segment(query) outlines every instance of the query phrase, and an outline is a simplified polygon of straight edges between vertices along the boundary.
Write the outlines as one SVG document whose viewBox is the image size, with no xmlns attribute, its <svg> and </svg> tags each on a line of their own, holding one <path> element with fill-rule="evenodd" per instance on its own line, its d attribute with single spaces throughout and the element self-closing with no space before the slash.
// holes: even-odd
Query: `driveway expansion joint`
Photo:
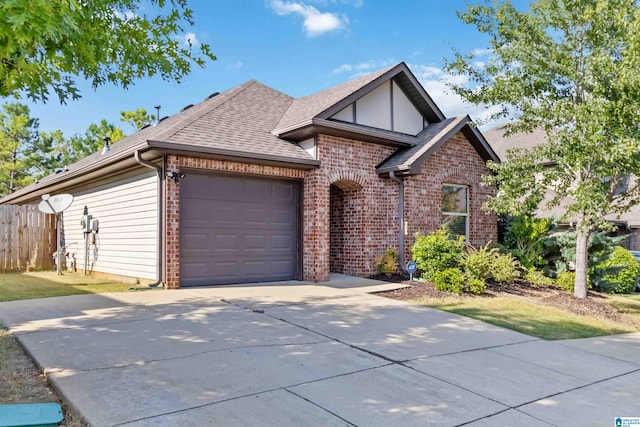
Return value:
<svg viewBox="0 0 640 427">
<path fill-rule="evenodd" d="M 354 427 L 358 427 L 357 425 L 353 423 L 332 411 L 311 400 L 306 398 L 303 396 L 298 394 L 293 391 L 288 389 L 289 388 L 284 388 L 284 392 L 285 391 L 291 394 L 296 397 L 301 399 L 311 404 L 328 413 L 346 423 L 350 426 Z"/>
<path fill-rule="evenodd" d="M 586 388 L 594 385 L 599 384 L 615 379 L 627 376 L 635 373 L 640 372 L 640 368 L 639 368 L 632 371 L 613 376 L 603 379 L 595 381 L 572 388 L 559 392 L 548 395 L 531 401 L 520 404 L 512 407 L 513 409 L 517 409 L 522 407 L 536 402 L 542 400 L 547 399 L 569 393 L 578 390 Z"/>
<path fill-rule="evenodd" d="M 110 427 L 117 427 L 145 420 L 155 419 L 162 417 L 186 412 L 227 402 L 241 399 L 275 391 L 284 391 L 297 396 L 308 402 L 309 402 L 348 423 L 353 426 L 355 425 L 339 416 L 307 399 L 289 390 L 289 388 L 293 388 L 304 385 L 337 378 L 381 368 L 391 364 L 387 364 L 353 371 L 303 382 L 254 392 L 238 396 L 231 397 L 190 407 L 153 415 L 136 419 L 126 421 L 114 424 Z"/>
<path fill-rule="evenodd" d="M 131 367 L 144 366 L 149 364 L 161 362 L 187 359 L 207 354 L 254 348 L 264 348 L 287 347 L 317 345 L 330 342 L 326 340 L 314 341 L 291 343 L 259 344 L 229 347 L 218 349 L 214 349 L 173 357 L 154 359 L 130 363 L 118 364 L 107 366 L 83 369 L 50 368 L 46 368 L 52 373 L 65 372 L 75 373 L 80 372 L 90 372 L 114 369 L 123 369 Z"/>
<path fill-rule="evenodd" d="M 437 357 L 447 356 L 459 354 L 469 353 L 482 350 L 486 350 L 491 351 L 491 350 L 510 346 L 514 345 L 523 344 L 531 342 L 540 341 L 540 339 L 531 339 L 533 340 L 528 340 L 496 345 L 484 347 L 478 347 L 470 349 L 455 351 L 451 352 L 434 354 L 425 356 L 420 356 L 415 358 L 397 361 L 399 363 L 406 363 L 414 361 L 427 359 Z"/>
<path fill-rule="evenodd" d="M 73 326 L 68 326 L 52 327 L 29 331 L 19 332 L 21 331 L 15 331 L 14 328 L 8 328 L 9 332 L 13 335 L 18 336 L 23 336 L 35 334 L 40 333 L 44 333 L 62 330 L 80 330 L 88 328 L 93 328 L 105 326 L 109 326 L 121 324 L 126 324 L 145 321 L 149 318 L 138 318 L 136 319 L 118 320 L 110 322 L 104 322 L 92 324 Z"/>
</svg>

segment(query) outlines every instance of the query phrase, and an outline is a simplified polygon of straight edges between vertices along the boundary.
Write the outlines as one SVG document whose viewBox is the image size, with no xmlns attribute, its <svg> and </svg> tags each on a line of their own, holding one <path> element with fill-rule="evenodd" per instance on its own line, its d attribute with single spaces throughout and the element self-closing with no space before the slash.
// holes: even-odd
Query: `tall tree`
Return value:
<svg viewBox="0 0 640 427">
<path fill-rule="evenodd" d="M 4 0 L 0 5 L 0 96 L 27 96 L 33 100 L 46 101 L 52 89 L 61 102 L 80 97 L 76 82 L 77 78 L 87 79 L 95 88 L 107 82 L 127 88 L 137 79 L 147 76 L 160 75 L 163 79 L 179 82 L 191 69 L 192 64 L 203 67 L 207 59 L 215 59 L 208 45 L 186 38 L 184 27 L 194 25 L 192 12 L 187 6 L 187 0 L 94 0 L 90 1 L 72 0 Z"/>
<path fill-rule="evenodd" d="M 29 149 L 25 151 L 28 161 L 31 166 L 31 174 L 35 179 L 39 179 L 55 171 L 56 169 L 64 167 L 65 163 L 65 155 L 69 149 L 69 141 L 66 140 L 60 130 L 56 130 L 51 132 L 40 132 L 37 139 L 34 139 Z"/>
<path fill-rule="evenodd" d="M 458 15 L 465 23 L 473 25 L 489 38 L 490 60 L 480 63 L 473 52 L 468 54 L 458 53 L 446 64 L 449 72 L 468 77 L 468 84 L 452 86 L 453 90 L 471 103 L 500 107 L 494 118 L 512 115 L 515 119 L 507 128 L 507 133 L 531 131 L 538 127 L 545 130 L 549 142 L 529 150 L 515 150 L 502 164 L 489 164 L 495 174 L 485 181 L 499 185 L 498 194 L 487 202 L 486 207 L 495 211 L 517 214 L 541 207 L 561 206 L 565 208 L 565 218 L 574 221 L 577 235 L 576 280 L 575 296 L 586 297 L 588 246 L 589 237 L 596 229 L 611 227 L 605 218 L 606 214 L 619 215 L 640 201 L 640 184 L 636 178 L 626 185 L 629 176 L 640 171 L 640 8 L 636 0 L 540 0 L 530 2 L 528 10 L 519 10 L 509 1 L 494 1 L 470 6 Z M 556 167 L 544 167 L 551 162 Z"/>
<path fill-rule="evenodd" d="M 64 160 L 66 164 L 72 163 L 96 152 L 101 151 L 104 145 L 104 138 L 107 137 L 110 139 L 110 143 L 116 143 L 125 137 L 124 131 L 116 126 L 106 121 L 106 119 L 102 119 L 99 123 L 91 123 L 84 134 L 77 134 L 71 137 L 69 141 L 69 149 L 65 153 Z"/>
<path fill-rule="evenodd" d="M 29 108 L 25 105 L 17 103 L 9 103 L 3 105 L 0 111 L 0 197 L 15 191 L 33 182 L 35 178 L 31 176 L 33 164 L 27 153 L 33 150 L 34 141 L 38 138 L 38 120 L 30 117 Z"/>
<path fill-rule="evenodd" d="M 151 114 L 147 112 L 145 108 L 138 108 L 133 111 L 121 111 L 121 121 L 130 124 L 136 130 L 140 129 L 146 125 L 152 124 L 157 118 Z"/>
</svg>

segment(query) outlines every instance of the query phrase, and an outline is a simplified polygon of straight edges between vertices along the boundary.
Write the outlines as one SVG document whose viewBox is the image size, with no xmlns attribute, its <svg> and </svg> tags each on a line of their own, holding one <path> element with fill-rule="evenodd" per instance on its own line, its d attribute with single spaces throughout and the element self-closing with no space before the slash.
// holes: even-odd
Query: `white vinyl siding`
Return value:
<svg viewBox="0 0 640 427">
<path fill-rule="evenodd" d="M 89 214 L 94 218 L 99 220 L 99 231 L 96 236 L 96 246 L 89 245 L 89 270 L 100 272 L 146 279 L 156 279 L 157 259 L 157 233 L 158 229 L 157 204 L 157 176 L 155 172 L 146 169 L 133 171 L 115 178 L 70 191 L 74 198 L 73 204 L 64 213 L 64 223 L 65 243 L 70 254 L 75 254 L 78 271 L 82 271 L 84 264 L 84 236 L 81 223 L 84 206 L 88 207 Z M 71 262 L 71 256 L 66 262 Z"/>
<path fill-rule="evenodd" d="M 341 121 L 353 123 L 354 119 L 353 104 L 348 105 L 348 106 L 332 116 L 333 119 L 339 120 Z"/>
<path fill-rule="evenodd" d="M 386 82 L 380 86 L 361 98 L 356 103 L 356 122 L 360 124 L 377 128 L 391 130 L 391 119 L 390 82 Z"/>
<path fill-rule="evenodd" d="M 413 104 L 407 97 L 400 87 L 394 82 L 393 85 L 393 115 L 394 119 L 393 126 L 394 131 L 412 135 L 416 135 L 423 129 L 424 121 L 423 117 Z"/>
<path fill-rule="evenodd" d="M 312 138 L 300 142 L 299 144 L 312 158 L 317 159 L 317 151 L 316 142 L 314 138 Z"/>
<path fill-rule="evenodd" d="M 402 90 L 398 84 L 393 81 L 387 81 L 351 104 L 331 116 L 331 119 L 351 123 L 412 135 L 416 135 L 426 126 L 426 121 L 420 112 Z"/>
</svg>

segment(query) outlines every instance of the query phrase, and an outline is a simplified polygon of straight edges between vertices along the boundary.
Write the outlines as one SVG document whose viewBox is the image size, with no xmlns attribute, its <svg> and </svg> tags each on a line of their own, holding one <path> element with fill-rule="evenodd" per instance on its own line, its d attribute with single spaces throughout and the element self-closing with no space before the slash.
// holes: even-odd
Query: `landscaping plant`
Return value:
<svg viewBox="0 0 640 427">
<path fill-rule="evenodd" d="M 458 268 L 461 264 L 463 257 L 464 237 L 459 236 L 453 240 L 445 228 L 442 228 L 436 232 L 425 235 L 418 233 L 416 235 L 416 240 L 411 249 L 413 259 L 416 263 L 422 277 L 431 280 L 436 272 L 445 270 L 449 268 Z"/>
<path fill-rule="evenodd" d="M 397 272 L 398 270 L 398 254 L 394 249 L 390 248 L 385 250 L 384 254 L 376 259 L 376 264 L 378 272 L 388 277 Z"/>
<path fill-rule="evenodd" d="M 534 269 L 529 269 L 526 274 L 525 279 L 530 282 L 533 286 L 540 287 L 546 287 L 553 286 L 555 283 L 554 279 L 548 277 L 544 275 L 542 271 Z"/>
<path fill-rule="evenodd" d="M 592 233 L 589 239 L 588 246 L 589 257 L 587 266 L 588 268 L 588 286 L 593 288 L 598 291 L 606 292 L 616 285 L 610 284 L 604 277 L 612 278 L 621 269 L 620 264 L 616 264 L 606 263 L 611 257 L 616 249 L 627 237 L 625 236 L 610 236 L 604 231 Z M 556 256 L 555 265 L 555 269 L 551 274 L 556 276 L 565 271 L 571 271 L 574 269 L 576 256 L 576 234 L 573 230 L 554 235 L 552 239 L 554 243 Z"/>
<path fill-rule="evenodd" d="M 460 294 L 465 290 L 465 277 L 462 271 L 457 268 L 447 268 L 443 270 L 438 270 L 434 272 L 430 279 L 436 289 L 442 291 Z"/>
<path fill-rule="evenodd" d="M 565 271 L 557 275 L 556 282 L 556 286 L 568 292 L 573 292 L 575 283 L 575 272 Z"/>
<path fill-rule="evenodd" d="M 517 259 L 521 265 L 527 269 L 532 268 L 542 268 L 547 264 L 547 260 L 545 256 L 545 249 L 547 244 L 549 233 L 555 226 L 555 221 L 549 218 L 539 219 L 531 215 L 505 215 L 503 222 L 503 232 L 500 240 L 500 246 L 502 250 L 509 253 Z"/>
<path fill-rule="evenodd" d="M 595 288 L 601 291 L 615 293 L 630 293 L 634 291 L 640 272 L 640 264 L 630 251 L 617 245 L 609 258 L 598 264 L 594 269 L 594 276 L 598 281 L 593 283 Z M 599 272 L 605 272 L 601 274 L 595 274 Z"/>
<path fill-rule="evenodd" d="M 512 281 L 519 277 L 518 262 L 509 254 L 502 254 L 497 247 L 490 248 L 491 242 L 480 248 L 468 247 L 463 259 L 463 269 L 470 285 L 472 280 L 477 286 L 478 281 L 485 283 L 489 278 L 499 283 L 507 283 Z"/>
</svg>

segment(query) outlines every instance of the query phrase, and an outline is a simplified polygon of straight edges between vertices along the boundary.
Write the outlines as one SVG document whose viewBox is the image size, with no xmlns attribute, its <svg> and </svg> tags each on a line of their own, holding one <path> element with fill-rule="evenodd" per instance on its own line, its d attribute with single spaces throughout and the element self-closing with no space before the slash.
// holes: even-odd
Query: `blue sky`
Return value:
<svg viewBox="0 0 640 427">
<path fill-rule="evenodd" d="M 194 10 L 195 26 L 184 30 L 194 43 L 208 43 L 219 60 L 208 62 L 204 69 L 197 68 L 180 84 L 165 82 L 158 78 L 141 80 L 127 90 L 111 85 L 102 86 L 95 91 L 85 84 L 80 85 L 83 98 L 61 106 L 53 97 L 47 104 L 30 104 L 32 116 L 39 118 L 41 131 L 61 129 L 66 137 L 85 130 L 89 124 L 104 118 L 132 134 L 133 129 L 120 121 L 120 111 L 145 108 L 152 113 L 154 104 L 161 104 L 161 116 L 174 114 L 187 104 L 197 103 L 213 92 L 221 92 L 252 79 L 295 97 L 308 95 L 367 73 L 404 60 L 446 115 L 470 114 L 474 118 L 480 118 L 484 109 L 465 104 L 454 95 L 448 93 L 444 81 L 450 77 L 441 72 L 444 58 L 451 58 L 454 47 L 464 52 L 485 49 L 489 44 L 473 27 L 463 24 L 457 17 L 455 11 L 466 7 L 463 0 L 382 1 L 374 0 L 189 0 L 189 6 Z"/>
</svg>

